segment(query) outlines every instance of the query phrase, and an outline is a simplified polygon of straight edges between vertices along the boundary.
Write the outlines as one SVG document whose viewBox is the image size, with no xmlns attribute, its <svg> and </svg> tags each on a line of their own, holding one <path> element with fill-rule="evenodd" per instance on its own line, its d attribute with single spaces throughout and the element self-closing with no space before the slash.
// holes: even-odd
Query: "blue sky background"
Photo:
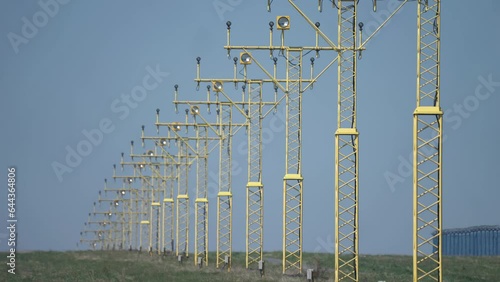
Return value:
<svg viewBox="0 0 500 282">
<path fill-rule="evenodd" d="M 1 220 L 5 227 L 7 208 L 7 167 L 16 165 L 18 172 L 17 185 L 18 250 L 74 250 L 81 231 L 105 178 L 112 178 L 112 163 L 119 163 L 120 152 L 128 152 L 130 140 L 140 141 L 140 126 L 144 123 L 152 136 L 156 108 L 162 109 L 161 120 L 167 122 L 184 119 L 173 111 L 173 84 L 180 84 L 183 98 L 205 97 L 205 92 L 195 92 L 195 57 L 202 56 L 202 75 L 206 77 L 232 77 L 232 65 L 222 47 L 226 42 L 225 21 L 233 21 L 232 43 L 240 45 L 268 45 L 268 22 L 278 15 L 292 15 L 292 29 L 286 34 L 289 45 L 314 44 L 314 34 L 298 14 L 284 1 L 274 1 L 271 14 L 266 11 L 265 1 L 212 1 L 70 1 L 66 4 L 58 4 L 58 11 L 26 41 L 15 48 L 9 39 L 13 33 L 23 37 L 23 16 L 32 23 L 43 19 L 41 4 L 50 0 L 34 1 L 0 1 L 0 91 L 2 100 L 0 104 L 1 136 L 0 154 Z M 446 111 L 444 129 L 447 139 L 444 145 L 443 189 L 444 227 L 451 228 L 487 224 L 500 224 L 500 191 L 498 181 L 500 150 L 499 118 L 500 92 L 500 41 L 497 17 L 500 10 L 500 2 L 492 0 L 474 1 L 442 1 L 442 108 Z M 409 3 L 368 45 L 358 68 L 358 127 L 360 134 L 360 253 L 410 254 L 412 249 L 412 176 L 404 170 L 405 159 L 411 163 L 412 123 L 416 91 L 416 3 Z M 336 68 L 332 68 L 303 98 L 304 251 L 333 251 L 333 159 L 334 133 L 336 129 Z M 280 250 L 282 242 L 282 178 L 284 174 L 284 131 L 272 130 L 271 117 L 263 122 L 269 133 L 264 150 L 265 219 L 265 250 Z M 67 145 L 74 149 L 85 137 L 81 131 L 96 129 L 102 119 L 109 119 L 114 127 L 81 163 L 59 181 L 51 165 L 55 162 L 65 163 Z M 113 102 L 142 83 L 149 66 L 170 74 L 127 114 L 112 109 Z M 234 251 L 244 251 L 244 206 L 246 169 L 234 177 Z M 325 3 L 325 11 L 320 15 L 311 1 L 296 1 L 314 21 L 320 21 L 322 30 L 336 42 L 337 19 L 335 10 Z M 360 1 L 359 19 L 364 22 L 366 31 L 382 21 L 391 1 L 379 1 L 379 13 L 371 13 L 371 1 Z M 213 196 L 210 200 L 210 249 L 215 250 L 215 218 L 216 202 Z M 484 80 L 494 80 L 497 86 L 480 88 L 480 93 L 489 97 L 479 100 L 474 94 Z M 235 162 L 246 168 L 246 155 L 235 153 Z M 391 185 L 386 179 L 388 172 L 399 176 L 400 181 Z M 0 234 L 0 249 L 7 249 L 5 228 Z M 317 65 L 325 64 L 333 54 L 322 53 Z M 216 4 L 226 5 L 227 11 L 217 10 Z M 241 134 L 234 144 L 240 144 L 246 138 Z M 216 166 L 211 166 L 211 174 L 217 173 Z"/>
</svg>

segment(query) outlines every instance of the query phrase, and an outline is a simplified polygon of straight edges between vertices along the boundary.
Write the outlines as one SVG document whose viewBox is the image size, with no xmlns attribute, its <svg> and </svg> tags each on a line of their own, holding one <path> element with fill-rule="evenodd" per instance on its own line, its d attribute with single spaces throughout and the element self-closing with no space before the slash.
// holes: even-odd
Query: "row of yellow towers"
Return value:
<svg viewBox="0 0 500 282">
<path fill-rule="evenodd" d="M 208 83 L 206 100 L 179 100 L 179 87 L 175 85 L 174 104 L 187 106 L 185 122 L 159 122 L 159 109 L 155 127 L 167 129 L 167 133 L 152 137 L 146 136 L 143 129 L 141 139 L 151 149 L 143 154 L 130 153 L 131 162 L 120 161 L 124 175 L 113 174 L 113 178 L 123 180 L 121 187 L 105 187 L 103 195 L 99 195 L 99 209 L 95 202 L 80 243 L 88 243 L 95 248 L 147 249 L 150 253 L 172 252 L 181 258 L 189 256 L 189 220 L 191 211 L 189 193 L 189 173 L 194 163 L 196 168 L 195 229 L 194 262 L 199 265 L 208 264 L 208 212 L 209 204 L 207 192 L 208 156 L 218 148 L 219 158 L 219 190 L 217 196 L 216 267 L 230 269 L 232 250 L 232 137 L 244 127 L 248 138 L 248 181 L 246 187 L 246 268 L 262 268 L 263 254 L 264 187 L 262 169 L 262 120 L 280 104 L 284 104 L 286 113 L 285 172 L 283 179 L 283 246 L 282 267 L 284 275 L 302 273 L 303 206 L 302 145 L 302 94 L 321 78 L 330 67 L 337 63 L 337 128 L 335 134 L 335 207 L 334 215 L 335 247 L 335 281 L 359 281 L 358 215 L 359 177 L 359 133 L 357 129 L 357 69 L 358 59 L 368 42 L 409 0 L 401 1 L 400 6 L 364 42 L 362 36 L 363 24 L 356 19 L 359 1 L 347 0 L 331 1 L 338 14 L 337 44 L 321 31 L 319 23 L 314 23 L 293 0 L 288 0 L 289 5 L 307 22 L 317 37 L 313 46 L 288 46 L 285 39 L 291 20 L 289 16 L 279 16 L 270 25 L 269 46 L 231 45 L 231 23 L 227 22 L 227 43 L 224 47 L 230 56 L 232 50 L 239 52 L 239 57 L 234 57 L 233 78 L 201 78 L 201 58 L 197 58 L 196 84 Z M 417 58 L 417 106 L 414 113 L 413 168 L 413 204 L 414 208 L 413 273 L 415 281 L 442 281 L 441 251 L 440 247 L 442 222 L 441 217 L 442 112 L 440 106 L 440 0 L 418 0 L 417 5 L 418 33 Z M 304 77 L 304 57 L 311 52 L 318 53 L 333 50 L 334 57 L 315 75 L 313 57 L 310 61 L 310 76 Z M 212 122 L 199 111 L 202 105 L 216 110 L 216 121 Z M 241 84 L 241 100 L 235 98 L 224 86 Z M 257 55 L 261 51 L 268 52 L 273 62 L 270 69 Z M 279 33 L 279 44 L 274 44 L 274 25 Z M 252 66 L 252 73 L 261 72 L 260 78 L 248 77 Z M 323 11 L 323 0 L 318 0 L 318 10 Z M 278 57 L 284 58 L 284 69 L 278 62 Z M 273 91 L 265 91 L 265 85 L 270 85 Z M 374 10 L 378 1 L 372 0 Z M 237 116 L 244 122 L 235 122 Z M 238 64 L 244 69 L 238 71 Z"/>
</svg>

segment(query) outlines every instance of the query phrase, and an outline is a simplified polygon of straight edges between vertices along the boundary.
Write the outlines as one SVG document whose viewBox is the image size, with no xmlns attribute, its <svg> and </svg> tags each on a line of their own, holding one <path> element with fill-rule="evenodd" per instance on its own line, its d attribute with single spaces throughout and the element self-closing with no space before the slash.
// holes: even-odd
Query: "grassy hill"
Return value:
<svg viewBox="0 0 500 282">
<path fill-rule="evenodd" d="M 200 269 L 194 265 L 194 259 L 191 257 L 180 265 L 174 256 L 150 256 L 146 253 L 142 253 L 122 251 L 108 252 L 94 251 L 79 251 L 75 252 L 40 252 L 18 253 L 16 257 L 16 275 L 8 274 L 5 262 L 0 277 L 0 281 L 205 281 L 306 281 L 305 274 L 300 277 L 282 276 L 281 271 L 281 252 L 265 253 L 266 269 L 265 275 L 261 278 L 258 270 L 245 270 L 244 265 L 245 257 L 243 253 L 234 253 L 233 258 L 233 266 L 229 274 L 226 269 L 222 271 L 215 268 L 215 255 L 211 252 L 209 260 L 209 266 Z M 444 281 L 472 281 L 476 282 L 481 281 L 496 282 L 500 281 L 500 257 L 445 257 L 443 262 L 444 268 Z M 384 256 L 361 256 L 360 261 L 360 281 L 392 281 L 399 282 L 412 280 L 412 258 L 408 256 Z M 333 281 L 333 255 L 304 253 L 304 268 L 315 268 L 320 277 L 314 281 Z M 6 253 L 1 253 L 6 263 Z"/>
</svg>

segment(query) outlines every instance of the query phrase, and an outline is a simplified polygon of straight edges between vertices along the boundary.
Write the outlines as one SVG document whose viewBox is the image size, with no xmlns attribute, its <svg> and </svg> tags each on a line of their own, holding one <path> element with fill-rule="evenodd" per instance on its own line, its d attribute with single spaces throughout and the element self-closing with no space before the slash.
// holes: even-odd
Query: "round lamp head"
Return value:
<svg viewBox="0 0 500 282">
<path fill-rule="evenodd" d="M 277 17 L 278 29 L 281 30 L 286 30 L 290 29 L 290 17 L 288 16 L 279 16 Z"/>
<path fill-rule="evenodd" d="M 220 81 L 213 81 L 212 84 L 213 84 L 213 88 L 216 92 L 220 92 L 223 91 L 223 83 Z"/>
<path fill-rule="evenodd" d="M 172 130 L 175 131 L 180 131 L 181 129 L 181 127 L 179 123 L 173 123 L 171 126 Z"/>
<path fill-rule="evenodd" d="M 163 146 L 167 145 L 167 140 L 163 138 L 161 139 L 160 139 L 159 143 L 162 147 Z"/>
<path fill-rule="evenodd" d="M 252 59 L 250 54 L 246 52 L 242 52 L 240 55 L 240 64 L 244 65 L 248 65 L 252 63 Z"/>
<path fill-rule="evenodd" d="M 151 150 L 148 150 L 146 154 L 149 156 L 153 156 L 154 154 L 155 153 Z"/>
<path fill-rule="evenodd" d="M 198 115 L 200 111 L 199 107 L 197 106 L 192 106 L 190 110 L 192 115 Z"/>
</svg>

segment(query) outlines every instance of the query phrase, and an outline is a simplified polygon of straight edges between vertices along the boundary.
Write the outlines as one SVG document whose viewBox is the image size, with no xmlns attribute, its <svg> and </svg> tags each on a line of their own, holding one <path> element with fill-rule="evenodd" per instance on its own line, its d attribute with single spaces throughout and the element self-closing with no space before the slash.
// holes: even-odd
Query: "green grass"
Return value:
<svg viewBox="0 0 500 282">
<path fill-rule="evenodd" d="M 244 265 L 245 257 L 244 253 L 234 253 L 232 272 L 222 271 L 215 268 L 215 254 L 210 253 L 209 266 L 200 269 L 194 265 L 194 259 L 191 257 L 182 264 L 178 263 L 174 256 L 150 256 L 146 253 L 129 252 L 125 251 L 105 252 L 81 251 L 77 252 L 40 252 L 18 253 L 16 257 L 16 275 L 8 274 L 5 262 L 0 277 L 0 281 L 201 281 L 205 282 L 212 281 L 305 281 L 305 273 L 300 277 L 282 276 L 281 271 L 281 252 L 270 252 L 265 254 L 266 266 L 266 275 L 262 278 L 257 270 L 245 270 Z M 444 281 L 461 282 L 479 281 L 496 282 L 500 281 L 500 257 L 445 257 L 443 262 L 444 270 Z M 360 256 L 360 281 L 392 281 L 399 282 L 412 280 L 412 258 L 408 256 L 396 256 L 383 255 L 379 256 Z M 315 268 L 320 277 L 314 281 L 333 281 L 333 254 L 322 254 L 304 253 L 304 268 Z M 0 253 L 6 262 L 7 253 Z"/>
</svg>

